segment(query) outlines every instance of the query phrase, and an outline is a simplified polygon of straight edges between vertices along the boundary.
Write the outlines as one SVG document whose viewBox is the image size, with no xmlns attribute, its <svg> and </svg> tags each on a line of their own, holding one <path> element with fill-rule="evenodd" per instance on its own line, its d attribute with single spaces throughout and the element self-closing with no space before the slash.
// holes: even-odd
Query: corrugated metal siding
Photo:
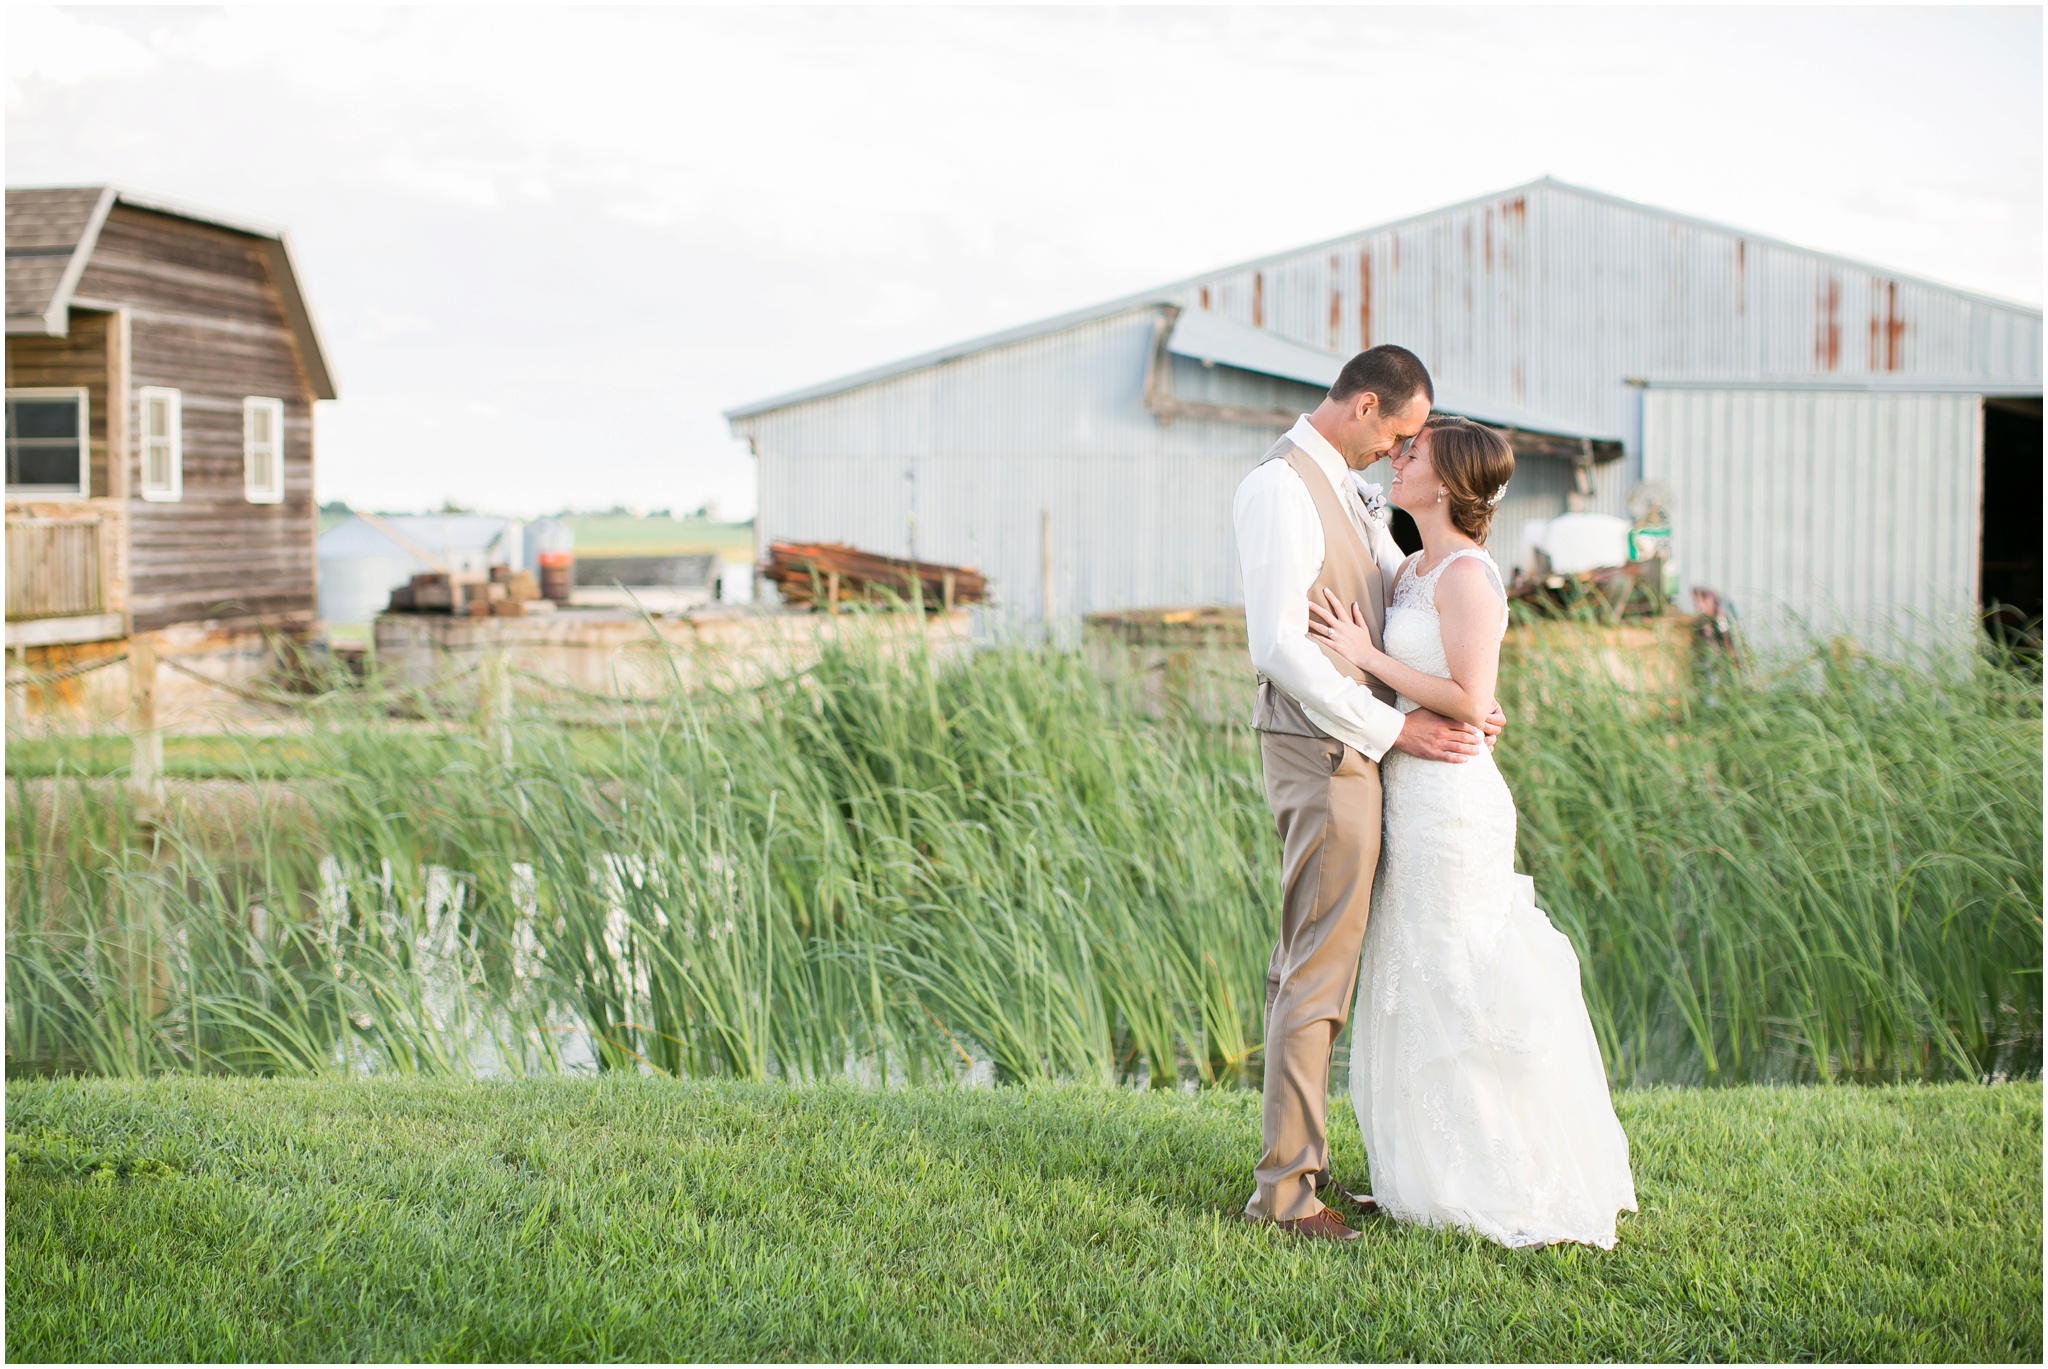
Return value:
<svg viewBox="0 0 2048 1369">
<path fill-rule="evenodd" d="M 1977 597 L 1978 515 L 1981 499 L 1980 401 L 1975 396 L 1782 390 L 1649 390 L 1644 397 L 1645 474 L 1673 489 L 1673 557 L 1683 588 L 1712 587 L 1732 599 L 1750 631 L 1764 641 L 1782 640 L 1799 619 L 1823 634 L 1843 630 L 1877 642 L 1896 632 L 1916 640 L 1954 639 L 1970 631 Z"/>
<path fill-rule="evenodd" d="M 1534 411 L 1564 422 L 1626 437 L 1634 423 L 1629 377 L 1724 379 L 1976 378 L 1990 385 L 2040 385 L 2042 324 L 2038 313 L 1891 276 L 1832 258 L 1558 186 L 1539 186 L 1209 278 L 1188 290 L 1188 303 L 1305 344 L 1340 352 L 1396 340 L 1421 355 L 1445 390 Z"/>
<path fill-rule="evenodd" d="M 1238 602 L 1242 596 L 1229 519 L 1234 487 L 1278 432 L 1183 418 L 1163 427 L 1142 405 L 1142 382 L 1153 335 L 1153 310 L 1134 311 L 735 423 L 761 456 L 757 536 L 762 540 L 838 540 L 893 554 L 978 566 L 990 577 L 992 594 L 1006 616 L 1032 621 L 1042 617 L 1041 515 L 1052 518 L 1054 605 L 1061 620 L 1097 609 Z"/>
<path fill-rule="evenodd" d="M 1522 528 L 1528 521 L 1553 518 L 1567 511 L 1567 500 L 1574 484 L 1569 463 L 1549 458 L 1518 459 L 1515 475 L 1490 528 L 1487 548 L 1503 572 L 1511 578 L 1520 561 Z"/>
<path fill-rule="evenodd" d="M 1989 389 L 2039 389 L 2042 341 L 2039 312 L 1885 275 L 1844 261 L 1554 184 L 1543 184 L 1189 283 L 1182 303 L 1338 353 L 1397 340 L 1420 353 L 1445 390 L 1621 438 L 1625 457 L 1594 468 L 1594 510 L 1618 514 L 1645 470 L 1641 377 L 1722 380 L 1980 379 Z M 1136 303 L 1125 311 L 734 421 L 760 454 L 760 538 L 820 538 L 981 566 L 1017 617 L 1040 616 L 1039 511 L 1052 513 L 1059 617 L 1100 609 L 1237 601 L 1240 592 L 1229 527 L 1230 493 L 1273 433 L 1202 420 L 1161 425 L 1142 403 L 1154 312 Z M 1527 460 L 1496 520 L 1491 549 L 1511 567 L 1525 521 L 1563 513 L 1571 476 L 1562 462 Z M 1174 389 L 1186 398 L 1308 408 L 1309 388 L 1175 359 Z M 1897 434 L 1887 460 L 1940 464 L 1948 448 L 1914 454 L 1911 443 L 1953 441 L 1938 424 Z M 1816 413 L 1903 402 L 1878 396 L 1812 396 Z M 1692 447 L 1667 440 L 1663 479 L 1673 482 Z M 1974 557 L 1974 515 L 1961 533 Z"/>
<path fill-rule="evenodd" d="M 1296 412 L 1311 412 L 1326 394 L 1326 389 L 1290 379 L 1251 372 L 1224 365 L 1210 365 L 1187 357 L 1171 356 L 1171 389 L 1176 398 L 1252 407 L 1286 409 Z"/>
</svg>

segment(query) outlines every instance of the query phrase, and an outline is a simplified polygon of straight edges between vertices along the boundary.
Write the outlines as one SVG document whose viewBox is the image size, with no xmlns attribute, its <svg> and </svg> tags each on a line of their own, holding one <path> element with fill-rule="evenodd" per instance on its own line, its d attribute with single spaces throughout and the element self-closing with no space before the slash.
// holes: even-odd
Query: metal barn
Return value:
<svg viewBox="0 0 2048 1369">
<path fill-rule="evenodd" d="M 1720 590 L 1758 631 L 1793 615 L 1830 630 L 1949 634 L 1986 604 L 2040 614 L 2041 311 L 1547 180 L 1223 270 L 733 409 L 726 417 L 759 457 L 758 541 L 828 541 L 984 569 L 1001 618 L 1061 625 L 1094 610 L 1237 603 L 1240 595 L 1230 524 L 1231 492 L 1244 473 L 1362 346 L 1397 341 L 1422 355 L 1438 384 L 1438 407 L 1510 429 L 1520 464 L 1492 536 L 1498 560 L 1514 560 L 1523 523 L 1578 508 L 1619 514 L 1644 480 L 1666 488 L 1680 585 Z"/>
</svg>

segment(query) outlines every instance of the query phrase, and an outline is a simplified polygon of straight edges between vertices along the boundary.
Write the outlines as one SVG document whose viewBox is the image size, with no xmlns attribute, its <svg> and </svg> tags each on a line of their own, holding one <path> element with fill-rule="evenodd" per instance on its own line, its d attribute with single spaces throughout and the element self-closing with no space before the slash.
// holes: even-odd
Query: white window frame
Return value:
<svg viewBox="0 0 2048 1369">
<path fill-rule="evenodd" d="M 244 399 L 244 439 L 245 497 L 249 503 L 274 504 L 282 502 L 284 491 L 284 405 L 280 399 L 251 396 Z M 266 411 L 270 417 L 272 483 L 266 486 L 257 484 L 258 445 L 255 436 L 255 414 Z"/>
<path fill-rule="evenodd" d="M 6 485 L 6 499 L 23 501 L 84 499 L 90 496 L 90 463 L 91 451 L 89 390 L 84 387 L 10 387 L 5 390 L 6 399 L 43 400 L 66 398 L 75 400 L 78 410 L 80 453 L 78 482 L 76 487 L 36 485 L 28 486 Z"/>
<path fill-rule="evenodd" d="M 182 398 L 179 389 L 159 386 L 145 386 L 138 389 L 137 433 L 139 442 L 140 464 L 138 489 L 143 500 L 153 502 L 179 502 L 182 497 Z M 162 400 L 166 403 L 169 431 L 164 434 L 152 434 L 149 427 L 150 404 L 154 400 Z M 161 446 L 167 458 L 168 482 L 152 482 L 151 477 L 151 448 Z"/>
</svg>

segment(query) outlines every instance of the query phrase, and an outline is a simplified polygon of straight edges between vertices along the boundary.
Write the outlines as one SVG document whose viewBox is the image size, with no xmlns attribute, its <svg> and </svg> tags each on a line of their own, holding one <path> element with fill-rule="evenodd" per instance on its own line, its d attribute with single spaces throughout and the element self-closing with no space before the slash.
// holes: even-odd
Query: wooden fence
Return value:
<svg viewBox="0 0 2048 1369">
<path fill-rule="evenodd" d="M 10 518 L 5 521 L 6 572 L 6 619 L 10 621 L 98 614 L 104 611 L 102 522 L 89 519 Z"/>
</svg>

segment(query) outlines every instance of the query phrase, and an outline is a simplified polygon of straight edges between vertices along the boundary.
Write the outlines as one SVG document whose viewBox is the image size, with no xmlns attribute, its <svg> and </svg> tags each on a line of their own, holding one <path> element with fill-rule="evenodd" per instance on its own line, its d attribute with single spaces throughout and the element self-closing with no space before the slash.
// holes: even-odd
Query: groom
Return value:
<svg viewBox="0 0 2048 1369">
<path fill-rule="evenodd" d="M 1233 506 L 1251 658 L 1259 678 L 1253 725 L 1260 733 L 1267 796 L 1281 841 L 1283 893 L 1278 941 L 1269 965 L 1266 990 L 1262 1153 L 1244 1218 L 1302 1235 L 1348 1241 L 1359 1234 L 1316 1196 L 1331 1181 L 1326 1130 L 1329 1062 L 1355 990 L 1381 836 L 1380 761 L 1390 749 L 1437 761 L 1463 762 L 1485 743 L 1481 731 L 1420 709 L 1402 715 L 1391 690 L 1308 637 L 1308 604 L 1328 588 L 1344 603 L 1361 605 L 1378 647 L 1388 598 L 1404 557 L 1383 522 L 1368 513 L 1352 476 L 1420 434 L 1435 399 L 1428 372 L 1413 352 L 1381 344 L 1349 360 L 1314 413 L 1302 417 L 1239 485 Z M 1500 730 L 1497 711 L 1486 733 Z"/>
</svg>

